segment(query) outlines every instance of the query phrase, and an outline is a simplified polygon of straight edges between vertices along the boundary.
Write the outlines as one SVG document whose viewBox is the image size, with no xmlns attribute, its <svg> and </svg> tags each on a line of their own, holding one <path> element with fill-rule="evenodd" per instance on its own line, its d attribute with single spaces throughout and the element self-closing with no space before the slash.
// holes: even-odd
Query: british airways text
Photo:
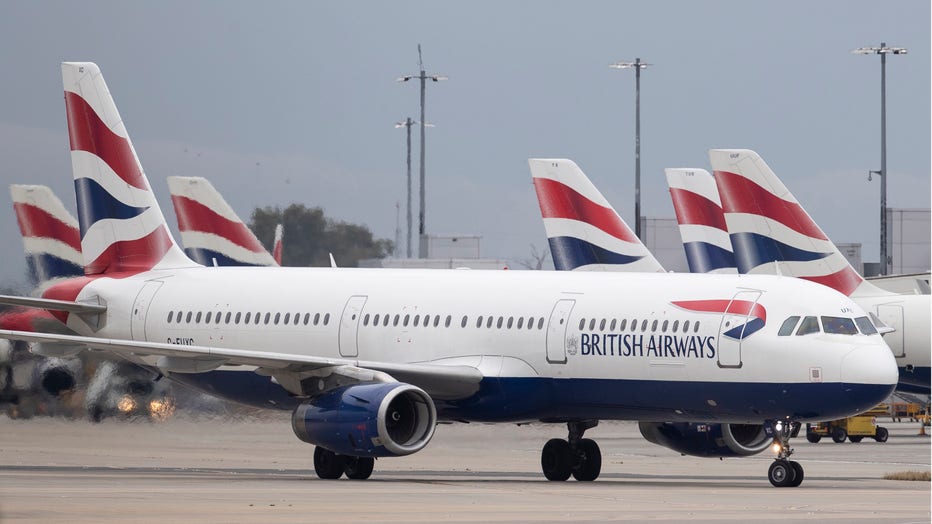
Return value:
<svg viewBox="0 0 932 524">
<path fill-rule="evenodd" d="M 581 333 L 580 338 L 580 355 L 656 357 L 685 358 L 707 358 L 712 359 L 716 357 L 715 336 L 694 336 L 622 334 L 611 334 Z"/>
</svg>

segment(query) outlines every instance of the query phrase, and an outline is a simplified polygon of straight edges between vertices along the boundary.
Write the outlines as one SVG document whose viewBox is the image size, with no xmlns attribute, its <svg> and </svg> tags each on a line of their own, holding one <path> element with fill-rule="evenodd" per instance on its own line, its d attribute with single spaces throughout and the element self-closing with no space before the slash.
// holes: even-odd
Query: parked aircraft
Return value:
<svg viewBox="0 0 932 524">
<path fill-rule="evenodd" d="M 372 472 L 373 458 L 414 454 L 430 442 L 437 420 L 500 422 L 540 421 L 567 424 L 568 439 L 550 439 L 540 454 L 543 473 L 550 480 L 595 480 L 602 466 L 598 444 L 582 436 L 602 419 L 626 419 L 644 422 L 705 420 L 721 424 L 722 436 L 676 434 L 659 422 L 656 431 L 673 449 L 702 447 L 712 454 L 731 455 L 772 439 L 780 450 L 767 475 L 775 486 L 797 486 L 803 479 L 803 468 L 790 458 L 789 440 L 804 421 L 832 419 L 863 411 L 888 396 L 897 378 L 892 356 L 863 311 L 843 294 L 805 281 L 774 276 L 321 268 L 204 268 L 189 260 L 173 240 L 98 67 L 91 63 L 65 63 L 62 67 L 86 275 L 51 286 L 40 299 L 3 296 L 3 300 L 50 309 L 80 336 L 0 331 L 4 338 L 83 345 L 150 362 L 169 374 L 205 372 L 225 364 L 255 365 L 257 374 L 271 376 L 296 399 L 292 425 L 298 438 L 315 445 L 314 468 L 321 478 L 367 478 Z M 827 318 L 811 336 L 784 336 L 777 328 L 800 318 Z"/>
<path fill-rule="evenodd" d="M 691 273 L 737 273 L 733 251 L 714 177 L 704 169 L 686 168 L 667 168 L 665 172 L 689 268 Z"/>
<path fill-rule="evenodd" d="M 930 295 L 900 294 L 882 289 L 863 279 L 801 206 L 798 201 L 757 153 L 751 150 L 723 149 L 709 152 L 731 239 L 739 272 L 753 274 L 780 274 L 797 277 L 822 284 L 849 296 L 865 310 L 873 313 L 894 330 L 883 336 L 899 363 L 900 384 L 918 387 L 928 393 L 930 385 L 930 361 L 932 354 L 930 339 Z M 809 329 L 801 324 L 800 330 Z"/>
</svg>

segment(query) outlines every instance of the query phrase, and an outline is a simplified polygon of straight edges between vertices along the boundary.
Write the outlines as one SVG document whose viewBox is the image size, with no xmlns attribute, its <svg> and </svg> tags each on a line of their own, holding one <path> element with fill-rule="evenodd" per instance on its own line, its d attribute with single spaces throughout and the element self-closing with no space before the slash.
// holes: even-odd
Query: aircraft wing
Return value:
<svg viewBox="0 0 932 524">
<path fill-rule="evenodd" d="M 413 364 L 364 361 L 352 359 L 334 359 L 287 353 L 173 344 L 46 333 L 0 330 L 0 338 L 30 342 L 76 345 L 121 354 L 141 356 L 157 355 L 166 359 L 159 361 L 174 366 L 183 364 L 187 372 L 200 372 L 212 370 L 222 365 L 247 365 L 262 368 L 263 372 L 274 375 L 283 374 L 300 374 L 329 368 L 340 371 L 353 370 L 363 374 L 367 371 L 387 374 L 394 378 L 420 387 L 432 396 L 447 399 L 465 398 L 478 391 L 483 374 L 473 366 L 420 363 Z"/>
<path fill-rule="evenodd" d="M 51 299 L 5 295 L 0 295 L 0 304 L 7 305 L 42 309 L 56 311 L 64 311 L 79 314 L 97 314 L 105 312 L 108 308 L 104 305 Z"/>
</svg>

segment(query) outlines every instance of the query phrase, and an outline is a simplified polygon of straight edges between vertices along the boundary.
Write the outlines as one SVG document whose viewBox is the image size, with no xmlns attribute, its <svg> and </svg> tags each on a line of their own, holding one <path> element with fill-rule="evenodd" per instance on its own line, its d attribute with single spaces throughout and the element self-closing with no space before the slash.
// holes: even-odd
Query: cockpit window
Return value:
<svg viewBox="0 0 932 524">
<path fill-rule="evenodd" d="M 806 335 L 814 333 L 818 333 L 820 329 L 817 317 L 813 316 L 807 316 L 802 321 L 799 328 L 796 333 L 797 336 Z"/>
<path fill-rule="evenodd" d="M 857 328 L 853 319 L 842 317 L 836 317 L 822 316 L 821 318 L 824 331 L 830 334 L 843 334 L 847 335 L 858 334 Z"/>
<path fill-rule="evenodd" d="M 798 322 L 800 318 L 799 316 L 791 316 L 785 320 L 780 329 L 777 336 L 787 336 L 791 335 Z"/>
<path fill-rule="evenodd" d="M 876 329 L 868 317 L 860 317 L 855 319 L 855 322 L 860 330 L 861 333 L 865 335 L 872 335 L 877 333 Z"/>
</svg>

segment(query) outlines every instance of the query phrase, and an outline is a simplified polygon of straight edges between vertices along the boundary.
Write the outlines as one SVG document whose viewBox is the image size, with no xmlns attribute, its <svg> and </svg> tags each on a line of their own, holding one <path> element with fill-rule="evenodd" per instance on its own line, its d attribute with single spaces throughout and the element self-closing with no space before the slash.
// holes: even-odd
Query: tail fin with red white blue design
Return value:
<svg viewBox="0 0 932 524">
<path fill-rule="evenodd" d="M 275 231 L 274 238 L 273 250 L 272 255 L 277 265 L 281 265 L 282 260 L 283 240 L 283 224 L 277 224 Z"/>
<path fill-rule="evenodd" d="M 65 207 L 61 201 L 47 186 L 27 185 L 10 185 L 10 191 L 16 216 L 23 240 L 30 277 L 34 285 L 41 286 L 50 280 L 83 275 L 83 263 L 78 222 Z"/>
<path fill-rule="evenodd" d="M 864 280 L 800 205 L 793 195 L 758 154 L 752 150 L 729 149 L 725 150 L 710 150 L 709 154 L 736 258 L 739 273 L 783 274 L 805 279 L 828 286 L 848 296 L 875 293 L 876 288 Z"/>
<path fill-rule="evenodd" d="M 278 266 L 276 262 L 252 232 L 242 221 L 209 181 L 202 177 L 188 177 L 170 176 L 167 180 L 185 251 L 190 258 L 203 265 L 210 266 Z"/>
<path fill-rule="evenodd" d="M 569 159 L 529 159 L 530 168 L 556 270 L 588 270 L 646 272 L 664 272 L 663 268 L 576 164 Z"/>
<path fill-rule="evenodd" d="M 690 272 L 695 273 L 737 273 L 734 255 L 715 181 L 712 175 L 704 169 L 686 168 L 667 168 L 665 172 Z"/>
<path fill-rule="evenodd" d="M 151 269 L 186 267 L 196 265 L 183 252 L 172 238 L 163 215 L 142 168 L 122 120 L 102 75 L 95 63 L 64 62 L 62 68 L 64 90 L 85 275 L 147 271 Z"/>
</svg>

